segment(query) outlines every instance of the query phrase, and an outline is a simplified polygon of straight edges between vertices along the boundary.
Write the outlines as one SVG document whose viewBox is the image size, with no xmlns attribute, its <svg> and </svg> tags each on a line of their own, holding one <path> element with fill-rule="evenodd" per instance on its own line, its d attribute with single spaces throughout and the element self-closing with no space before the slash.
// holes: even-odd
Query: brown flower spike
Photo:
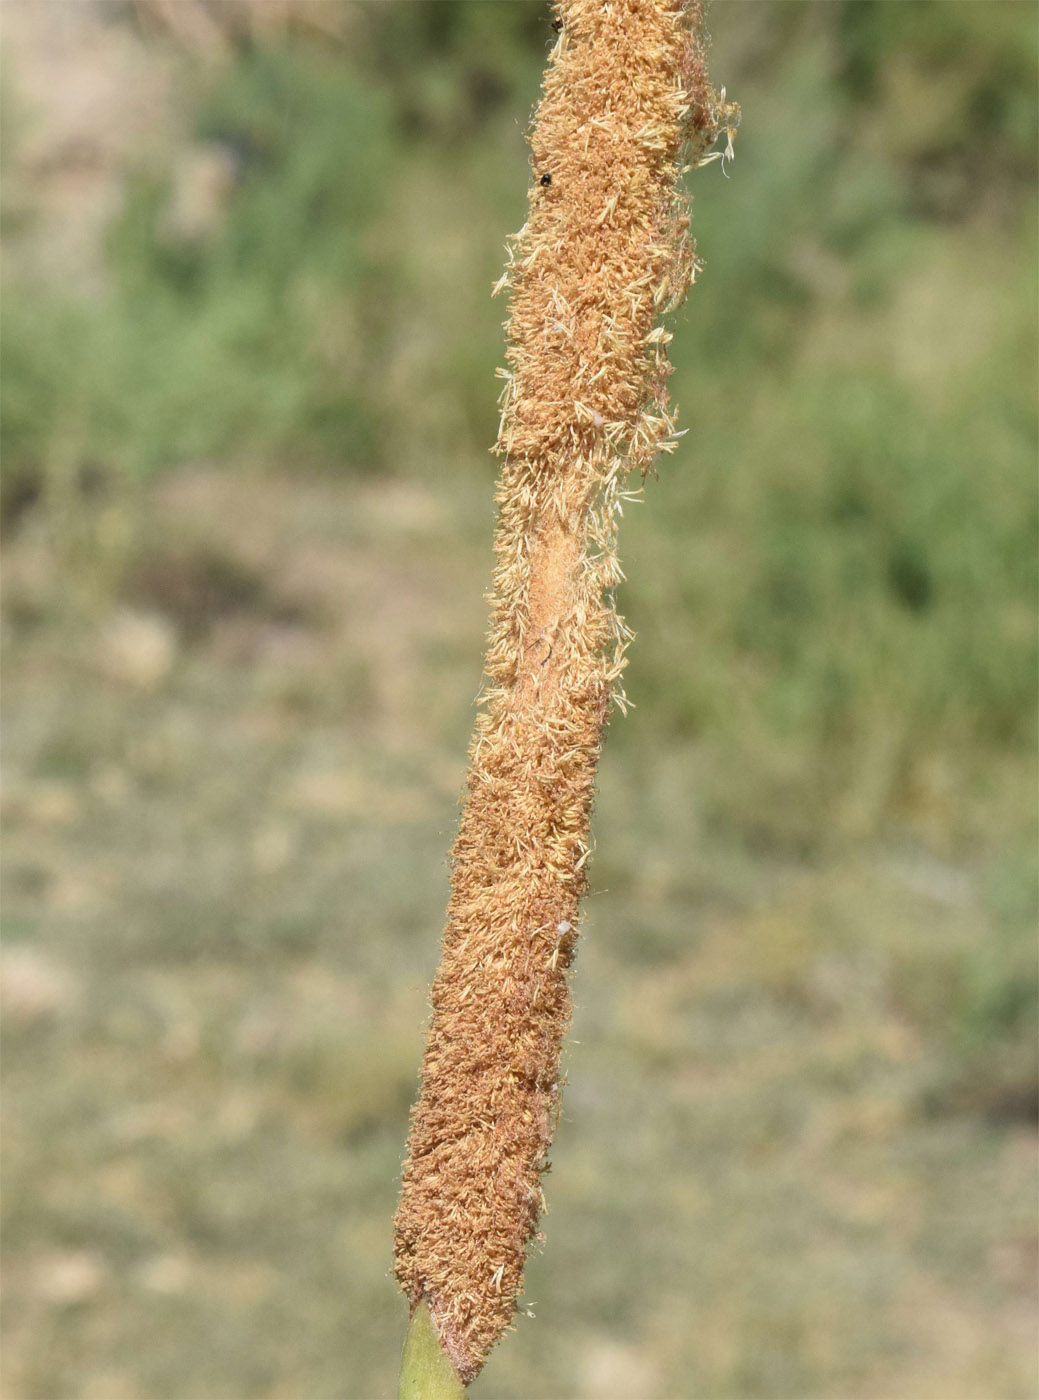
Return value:
<svg viewBox="0 0 1039 1400">
<path fill-rule="evenodd" d="M 533 166 L 528 221 L 512 242 L 504 284 L 512 288 L 498 452 L 502 457 L 486 693 L 471 747 L 468 795 L 452 854 L 452 886 L 441 964 L 431 991 L 433 1012 L 396 1221 L 396 1272 L 414 1308 L 424 1297 L 444 1347 L 464 1383 L 472 1380 L 511 1319 L 543 1202 L 539 1183 L 559 1109 L 560 1047 L 572 1013 L 567 974 L 574 952 L 596 766 L 611 699 L 624 703 L 618 684 L 628 634 L 614 607 L 613 590 L 622 577 L 615 551 L 617 507 L 627 475 L 676 443 L 666 395 L 668 335 L 656 322 L 682 300 L 696 270 L 681 179 L 684 162 L 701 163 L 723 127 L 735 125 L 736 110 L 706 82 L 701 4 L 679 0 L 559 0 L 559 31 L 531 134 Z"/>
</svg>

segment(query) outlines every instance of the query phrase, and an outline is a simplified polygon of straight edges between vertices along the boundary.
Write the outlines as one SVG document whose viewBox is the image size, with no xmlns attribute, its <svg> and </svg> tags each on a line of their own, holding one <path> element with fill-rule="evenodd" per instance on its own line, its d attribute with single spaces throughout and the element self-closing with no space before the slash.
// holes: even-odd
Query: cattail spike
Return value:
<svg viewBox="0 0 1039 1400">
<path fill-rule="evenodd" d="M 681 301 L 695 270 L 680 172 L 699 162 L 737 113 L 707 82 L 699 0 L 559 0 L 560 38 L 553 51 L 530 138 L 534 169 L 527 222 L 508 247 L 508 363 L 497 449 L 502 459 L 485 690 L 470 754 L 468 794 L 452 854 L 452 885 L 442 959 L 432 990 L 432 1018 L 396 1223 L 396 1272 L 414 1307 L 428 1302 L 432 1324 L 460 1379 L 470 1382 L 514 1315 L 528 1248 L 537 1235 L 541 1175 L 559 1111 L 561 1043 L 572 1013 L 567 973 L 574 954 L 579 899 L 585 889 L 595 771 L 609 709 L 627 705 L 619 685 L 629 633 L 616 613 L 616 520 L 628 471 L 650 471 L 655 455 L 675 444 L 675 420 L 667 413 L 668 334 L 655 325 L 660 311 Z"/>
</svg>

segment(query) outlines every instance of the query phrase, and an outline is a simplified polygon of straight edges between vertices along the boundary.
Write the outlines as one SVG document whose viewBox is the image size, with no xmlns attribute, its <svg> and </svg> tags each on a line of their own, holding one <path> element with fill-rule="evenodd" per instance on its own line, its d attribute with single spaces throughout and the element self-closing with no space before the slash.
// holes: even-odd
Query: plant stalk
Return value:
<svg viewBox="0 0 1039 1400">
<path fill-rule="evenodd" d="M 427 1303 L 423 1300 L 411 1315 L 402 1356 L 399 1387 L 399 1400 L 465 1400 L 465 1388 L 441 1345 L 432 1321 Z"/>
</svg>

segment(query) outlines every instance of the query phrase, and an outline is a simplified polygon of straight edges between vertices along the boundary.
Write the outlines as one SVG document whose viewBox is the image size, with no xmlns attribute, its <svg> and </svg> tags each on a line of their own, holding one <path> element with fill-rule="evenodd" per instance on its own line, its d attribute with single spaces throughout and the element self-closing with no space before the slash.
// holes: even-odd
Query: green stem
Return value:
<svg viewBox="0 0 1039 1400">
<path fill-rule="evenodd" d="M 465 1400 L 465 1388 L 442 1347 L 433 1324 L 427 1303 L 423 1299 L 412 1315 L 405 1341 L 400 1372 L 399 1400 Z"/>
</svg>

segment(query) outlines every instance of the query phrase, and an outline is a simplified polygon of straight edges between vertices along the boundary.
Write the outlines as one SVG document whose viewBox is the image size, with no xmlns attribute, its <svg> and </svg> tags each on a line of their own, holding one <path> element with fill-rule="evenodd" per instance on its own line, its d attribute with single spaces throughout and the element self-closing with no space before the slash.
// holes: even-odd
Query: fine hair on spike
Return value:
<svg viewBox="0 0 1039 1400">
<path fill-rule="evenodd" d="M 560 1050 L 571 1016 L 569 977 L 591 843 L 589 825 L 597 762 L 610 706 L 626 708 L 621 679 L 630 635 L 615 606 L 617 521 L 633 469 L 643 475 L 679 440 L 667 394 L 669 337 L 658 321 L 681 302 L 696 270 L 682 174 L 700 162 L 737 113 L 707 83 L 700 0 L 558 0 L 554 45 L 530 136 L 534 172 L 526 223 L 510 243 L 506 271 L 495 290 L 511 290 L 501 408 L 494 571 L 484 686 L 469 757 L 468 790 L 451 857 L 451 891 L 418 1100 L 414 1106 L 396 1223 L 396 1274 L 414 1309 L 425 1300 L 442 1345 L 463 1382 L 469 1383 L 512 1320 L 543 1203 L 540 1179 L 560 1109 Z"/>
</svg>

